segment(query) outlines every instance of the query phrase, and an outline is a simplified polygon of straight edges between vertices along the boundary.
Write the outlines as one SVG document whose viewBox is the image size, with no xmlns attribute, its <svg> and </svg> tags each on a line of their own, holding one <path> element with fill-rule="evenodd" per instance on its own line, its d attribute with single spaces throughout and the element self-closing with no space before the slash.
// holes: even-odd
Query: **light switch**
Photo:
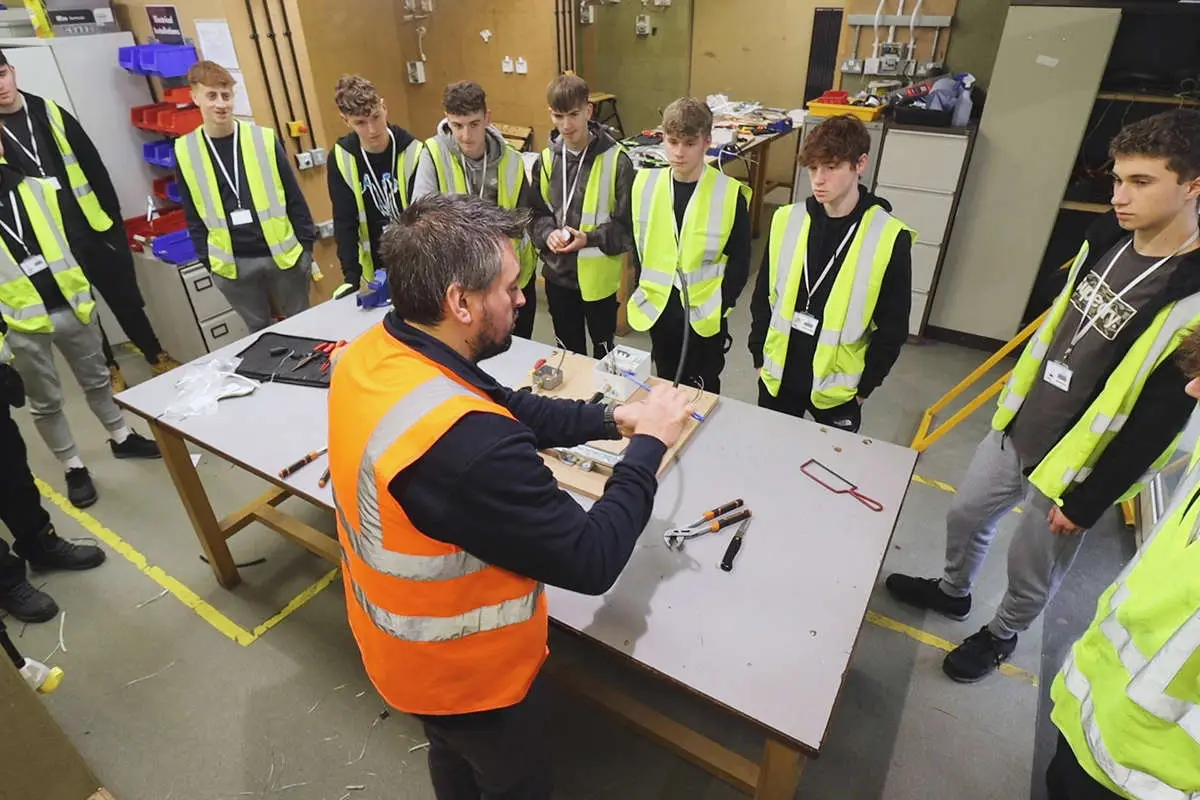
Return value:
<svg viewBox="0 0 1200 800">
<path fill-rule="evenodd" d="M 510 74 L 514 72 L 515 66 L 512 58 L 506 55 L 502 61 L 502 72 L 506 74 Z"/>
<path fill-rule="evenodd" d="M 516 73 L 523 75 L 528 73 L 528 64 L 523 57 L 518 57 L 515 65 Z"/>
</svg>

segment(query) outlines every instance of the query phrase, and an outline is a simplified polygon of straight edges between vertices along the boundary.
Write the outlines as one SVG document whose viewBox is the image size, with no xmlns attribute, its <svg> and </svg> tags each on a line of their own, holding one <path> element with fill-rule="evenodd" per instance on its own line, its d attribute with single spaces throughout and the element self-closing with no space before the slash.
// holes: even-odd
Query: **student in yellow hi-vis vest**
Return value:
<svg viewBox="0 0 1200 800">
<path fill-rule="evenodd" d="M 618 316 L 619 291 L 625 254 L 632 248 L 632 238 L 627 226 L 635 170 L 628 156 L 603 126 L 593 121 L 588 85 L 576 75 L 562 75 L 553 80 L 546 91 L 551 120 L 560 135 L 543 152 L 533 168 L 534 204 L 530 234 L 540 253 L 548 303 L 557 339 L 572 352 L 587 354 L 587 334 L 591 336 L 593 357 L 602 358 L 613 348 Z"/>
<path fill-rule="evenodd" d="M 389 123 L 387 105 L 371 81 L 356 75 L 346 75 L 339 80 L 335 94 L 335 101 L 343 120 L 352 129 L 335 144 L 327 171 L 328 186 L 333 208 L 334 234 L 344 282 L 334 293 L 335 298 L 357 292 L 364 277 L 369 281 L 381 264 L 379 246 L 382 231 L 411 201 L 413 180 L 423 144 L 402 127 Z"/>
<path fill-rule="evenodd" d="M 726 321 L 748 279 L 751 245 L 747 187 L 704 162 L 707 149 L 711 146 L 712 112 L 702 100 L 681 97 L 666 108 L 663 115 L 664 147 L 671 167 L 638 171 L 632 191 L 631 222 L 635 245 L 637 285 L 627 305 L 628 323 L 634 330 L 650 332 L 653 360 L 657 375 L 719 394 L 726 353 L 731 342 Z M 688 326 L 686 361 L 680 363 Z M 682 291 L 688 291 L 688 307 L 685 312 Z"/>
<path fill-rule="evenodd" d="M 1060 732 L 1057 752 L 1046 774 L 1049 800 L 1146 800 L 1200 798 L 1200 590 L 1200 450 L 1194 450 L 1189 469 L 1142 548 L 1100 598 L 1093 622 L 1071 649 L 1051 689 L 1052 720 Z M 1187 380 L 1186 392 L 1191 399 L 1200 399 L 1200 331 L 1191 331 L 1174 355 Z"/>
<path fill-rule="evenodd" d="M 157 375 L 179 366 L 163 349 L 144 310 L 144 300 L 137 285 L 133 257 L 125 234 L 119 198 L 107 169 L 94 143 L 72 114 L 52 100 L 17 90 L 17 70 L 0 50 L 0 114 L 9 164 L 27 176 L 51 180 L 59 187 L 59 201 L 75 255 L 91 281 L 103 297 L 121 327 Z M 101 327 L 102 342 L 114 392 L 122 391 L 128 386 Z"/>
<path fill-rule="evenodd" d="M 233 117 L 234 78 L 225 68 L 211 61 L 199 61 L 188 72 L 193 102 L 201 109 L 203 126 L 175 141 L 175 151 L 189 231 L 200 261 L 211 270 L 216 284 L 253 333 L 273 323 L 271 301 L 284 318 L 308 309 L 312 251 L 316 233 L 311 214 L 292 172 L 286 152 L 275 131 Z"/>
<path fill-rule="evenodd" d="M 886 378 L 907 339 L 911 298 L 911 251 L 914 233 L 891 215 L 891 205 L 858 183 L 868 164 L 870 135 L 861 121 L 846 114 L 825 121 L 806 136 L 798 160 L 808 173 L 814 194 L 803 203 L 781 207 L 775 214 L 751 303 L 752 319 L 749 346 L 754 364 L 759 370 L 759 406 L 800 417 L 809 415 L 818 422 L 854 432 L 861 425 L 861 405 Z"/>
<path fill-rule="evenodd" d="M 1070 568 L 1086 532 L 1112 506 L 1137 494 L 1147 478 L 1164 465 L 1196 404 L 1183 390 L 1186 382 L 1172 354 L 1185 333 L 1200 324 L 1200 258 L 1197 201 L 1200 196 L 1200 110 L 1173 110 L 1126 126 L 1111 143 L 1114 211 L 1100 217 L 1088 231 L 1063 289 L 1019 359 L 1000 397 L 991 432 L 980 445 L 959 485 L 947 521 L 946 560 L 942 578 L 919 578 L 893 573 L 886 586 L 897 600 L 962 620 L 971 612 L 972 592 L 1000 520 L 1019 503 L 1023 510 L 1008 552 L 1008 588 L 992 621 L 946 657 L 943 670 L 955 681 L 974 683 L 992 672 L 1015 651 L 1018 636 L 1042 613 Z"/>
<path fill-rule="evenodd" d="M 508 144 L 499 130 L 491 126 L 492 119 L 484 90 L 476 82 L 463 81 L 447 85 L 443 95 L 444 119 L 438 124 L 435 136 L 425 141 L 414 180 L 413 201 L 433 193 L 474 195 L 505 209 L 531 207 L 527 177 L 520 153 Z M 521 267 L 519 283 L 526 301 L 519 311 L 515 335 L 525 338 L 532 336 L 537 304 L 536 284 L 534 278 L 537 255 L 527 233 L 513 242 Z"/>
</svg>

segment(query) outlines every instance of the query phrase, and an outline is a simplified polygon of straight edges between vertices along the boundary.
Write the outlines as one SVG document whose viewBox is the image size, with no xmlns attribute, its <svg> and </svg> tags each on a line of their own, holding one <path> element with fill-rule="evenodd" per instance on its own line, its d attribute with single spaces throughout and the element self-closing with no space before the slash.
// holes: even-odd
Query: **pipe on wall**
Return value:
<svg viewBox="0 0 1200 800">
<path fill-rule="evenodd" d="M 262 73 L 264 86 L 267 94 L 275 129 L 280 136 L 286 135 L 286 130 L 282 128 L 277 110 L 276 99 L 269 80 L 265 58 L 262 49 L 262 43 L 251 4 L 251 0 L 244 0 L 245 8 L 249 22 L 252 40 Z"/>
<path fill-rule="evenodd" d="M 286 0 L 279 0 L 284 22 L 283 36 L 287 39 L 296 76 L 301 104 L 305 119 L 309 128 L 309 136 L 314 150 L 318 147 L 313 120 L 310 110 L 294 40 L 289 17 Z"/>
<path fill-rule="evenodd" d="M 283 84 L 282 90 L 287 106 L 290 121 L 297 120 L 296 110 L 288 87 L 288 83 L 280 48 L 269 6 L 269 0 L 263 0 L 262 5 L 268 31 L 267 36 L 271 41 L 275 54 L 275 58 L 279 74 Z M 279 130 L 280 136 L 290 135 L 288 130 Z M 301 137 L 290 137 L 294 139 L 299 147 L 301 141 Z M 264 71 L 264 78 L 268 77 Z M 266 82 L 269 84 L 269 77 Z"/>
</svg>

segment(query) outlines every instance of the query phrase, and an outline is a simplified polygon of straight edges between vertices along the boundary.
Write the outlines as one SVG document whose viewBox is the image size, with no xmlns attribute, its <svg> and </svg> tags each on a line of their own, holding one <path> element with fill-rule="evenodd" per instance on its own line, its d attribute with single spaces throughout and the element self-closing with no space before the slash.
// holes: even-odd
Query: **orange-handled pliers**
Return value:
<svg viewBox="0 0 1200 800">
<path fill-rule="evenodd" d="M 690 525 L 669 529 L 664 534 L 664 539 L 669 549 L 681 550 L 688 539 L 719 531 L 728 526 L 750 518 L 752 513 L 749 509 L 743 508 L 745 501 L 740 498 L 705 512 L 700 519 Z"/>
</svg>

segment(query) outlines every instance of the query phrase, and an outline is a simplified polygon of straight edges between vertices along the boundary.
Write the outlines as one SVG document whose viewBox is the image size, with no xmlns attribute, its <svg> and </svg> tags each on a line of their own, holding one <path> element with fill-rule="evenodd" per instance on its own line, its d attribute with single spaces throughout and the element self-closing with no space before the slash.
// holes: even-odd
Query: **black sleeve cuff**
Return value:
<svg viewBox="0 0 1200 800">
<path fill-rule="evenodd" d="M 624 452 L 623 463 L 644 468 L 652 474 L 656 474 L 668 449 L 664 443 L 655 437 L 643 434 L 633 436 Z"/>
</svg>

